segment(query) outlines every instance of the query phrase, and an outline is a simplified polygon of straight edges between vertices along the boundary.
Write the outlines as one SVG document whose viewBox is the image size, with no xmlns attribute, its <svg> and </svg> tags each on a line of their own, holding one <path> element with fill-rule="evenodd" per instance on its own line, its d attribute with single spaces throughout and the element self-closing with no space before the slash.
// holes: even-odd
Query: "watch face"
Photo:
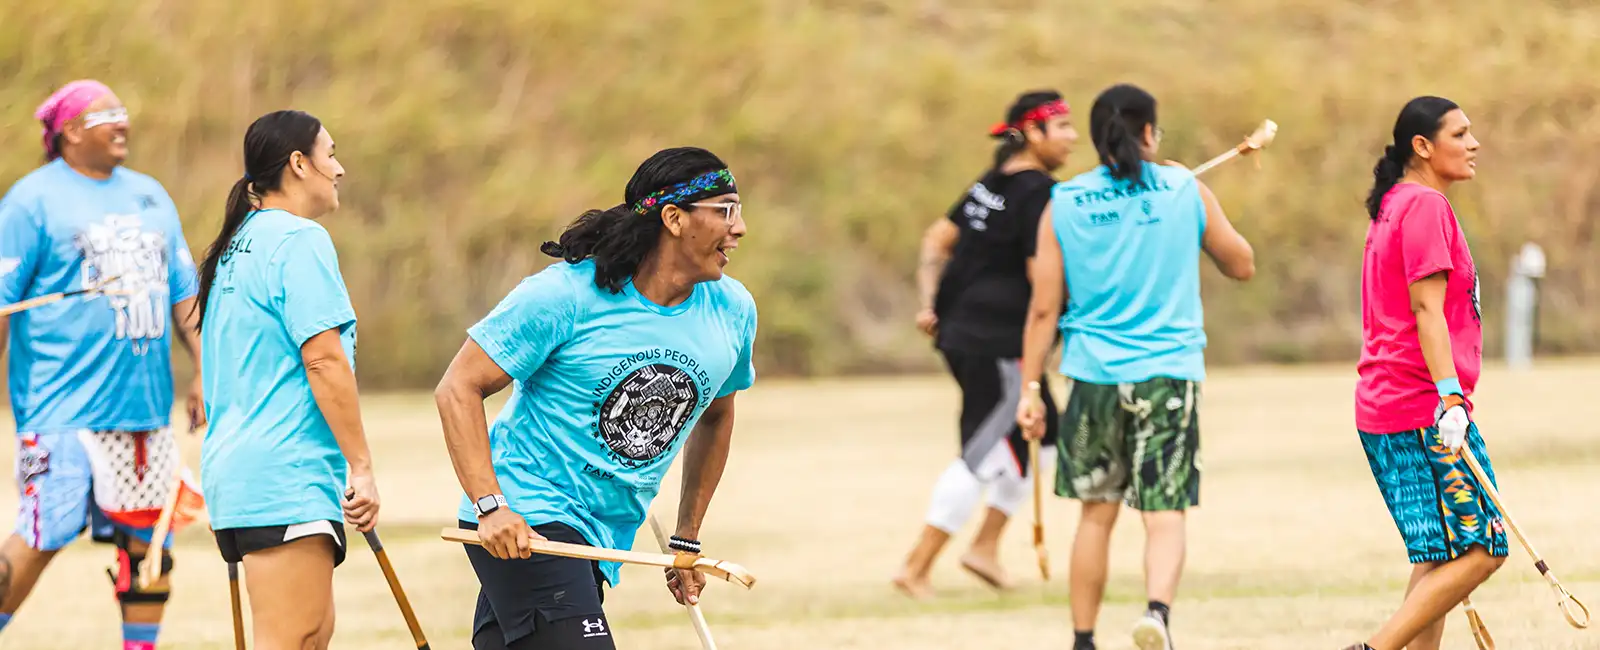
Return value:
<svg viewBox="0 0 1600 650">
<path fill-rule="evenodd" d="M 496 499 L 491 495 L 482 498 L 477 501 L 478 510 L 482 513 L 486 513 L 494 509 L 497 505 Z"/>
</svg>

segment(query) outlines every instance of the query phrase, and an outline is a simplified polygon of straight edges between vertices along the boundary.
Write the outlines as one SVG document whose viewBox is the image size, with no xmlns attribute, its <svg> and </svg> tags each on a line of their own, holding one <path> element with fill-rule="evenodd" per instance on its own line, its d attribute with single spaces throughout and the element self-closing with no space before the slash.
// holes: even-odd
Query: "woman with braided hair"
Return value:
<svg viewBox="0 0 1600 650">
<path fill-rule="evenodd" d="M 1033 253 L 1037 224 L 1055 181 L 1051 173 L 1065 163 L 1077 136 L 1062 96 L 1052 90 L 1022 93 L 989 133 L 1000 141 L 991 166 L 924 235 L 918 279 L 923 304 L 916 325 L 931 338 L 961 390 L 960 454 L 936 480 L 922 533 L 894 584 L 903 592 L 918 599 L 930 593 L 928 576 L 933 562 L 951 536 L 966 523 L 987 487 L 987 509 L 980 529 L 961 565 L 996 589 L 1011 586 L 998 560 L 999 536 L 1010 517 L 1029 495 L 1028 448 L 1012 418 L 1023 382 L 1018 361 L 1021 354 L 1022 326 L 1031 292 L 1027 264 Z M 1052 425 L 1045 445 L 1054 445 Z"/>
<path fill-rule="evenodd" d="M 617 647 L 602 607 L 601 582 L 619 583 L 618 564 L 532 554 L 529 540 L 540 539 L 627 550 L 680 449 L 686 457 L 673 548 L 699 553 L 698 532 L 728 457 L 736 394 L 753 384 L 752 348 L 758 322 L 755 302 L 744 286 L 723 271 L 745 230 L 740 198 L 727 165 L 703 148 L 678 148 L 659 151 L 641 165 L 627 185 L 622 205 L 584 213 L 544 253 L 562 260 L 525 279 L 474 327 L 435 391 L 447 446 L 464 494 L 458 513 L 461 527 L 477 530 L 483 545 L 464 546 L 481 586 L 472 629 L 474 649 L 609 650 Z M 668 588 L 680 602 L 696 603 L 705 578 L 698 572 L 667 569 Z M 484 400 L 511 385 L 513 394 L 491 427 L 486 421 Z"/>
</svg>

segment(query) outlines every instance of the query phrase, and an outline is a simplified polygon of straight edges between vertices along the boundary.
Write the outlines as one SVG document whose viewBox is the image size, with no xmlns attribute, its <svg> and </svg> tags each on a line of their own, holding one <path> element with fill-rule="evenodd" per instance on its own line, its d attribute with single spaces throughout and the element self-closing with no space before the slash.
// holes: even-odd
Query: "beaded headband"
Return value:
<svg viewBox="0 0 1600 650">
<path fill-rule="evenodd" d="M 685 182 L 675 184 L 656 191 L 636 202 L 632 208 L 637 215 L 645 215 L 663 205 L 687 202 L 704 197 L 736 192 L 735 179 L 728 169 L 722 169 L 703 174 Z"/>
</svg>

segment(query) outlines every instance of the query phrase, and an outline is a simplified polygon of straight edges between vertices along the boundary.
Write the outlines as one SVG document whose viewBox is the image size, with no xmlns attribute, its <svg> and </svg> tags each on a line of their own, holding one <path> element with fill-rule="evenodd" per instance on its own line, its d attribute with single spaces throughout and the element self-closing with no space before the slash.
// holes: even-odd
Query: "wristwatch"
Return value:
<svg viewBox="0 0 1600 650">
<path fill-rule="evenodd" d="M 473 503 L 475 515 L 480 518 L 497 510 L 508 505 L 505 497 L 501 494 L 491 494 L 480 498 Z"/>
</svg>

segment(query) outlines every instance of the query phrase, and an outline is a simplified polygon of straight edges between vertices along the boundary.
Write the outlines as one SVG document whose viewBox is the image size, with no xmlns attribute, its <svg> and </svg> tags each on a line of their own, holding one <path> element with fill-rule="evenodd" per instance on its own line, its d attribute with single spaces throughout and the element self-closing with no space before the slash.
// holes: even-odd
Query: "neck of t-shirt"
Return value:
<svg viewBox="0 0 1600 650">
<path fill-rule="evenodd" d="M 1446 192 L 1451 184 L 1448 180 L 1441 178 L 1427 170 L 1423 169 L 1410 168 L 1405 173 L 1397 183 L 1408 183 L 1430 188 L 1442 193 Z"/>
<path fill-rule="evenodd" d="M 657 306 L 667 309 L 675 309 L 687 301 L 692 295 L 697 282 L 691 274 L 666 263 L 659 251 L 641 262 L 632 279 L 631 283 L 640 296 Z"/>
<path fill-rule="evenodd" d="M 303 218 L 315 220 L 321 215 L 312 214 L 307 201 L 304 196 L 282 192 L 272 192 L 262 196 L 259 211 L 274 210 L 285 212 Z"/>
<path fill-rule="evenodd" d="M 77 159 L 64 153 L 61 158 L 64 165 L 77 174 L 95 182 L 105 182 L 110 180 L 115 170 L 116 165 L 104 168 L 97 168 L 86 161 Z"/>
<path fill-rule="evenodd" d="M 1000 166 L 999 171 L 1003 174 L 1009 176 L 1028 171 L 1045 171 L 1045 165 L 1034 155 L 1030 152 L 1024 151 L 1013 156 Z"/>
</svg>

